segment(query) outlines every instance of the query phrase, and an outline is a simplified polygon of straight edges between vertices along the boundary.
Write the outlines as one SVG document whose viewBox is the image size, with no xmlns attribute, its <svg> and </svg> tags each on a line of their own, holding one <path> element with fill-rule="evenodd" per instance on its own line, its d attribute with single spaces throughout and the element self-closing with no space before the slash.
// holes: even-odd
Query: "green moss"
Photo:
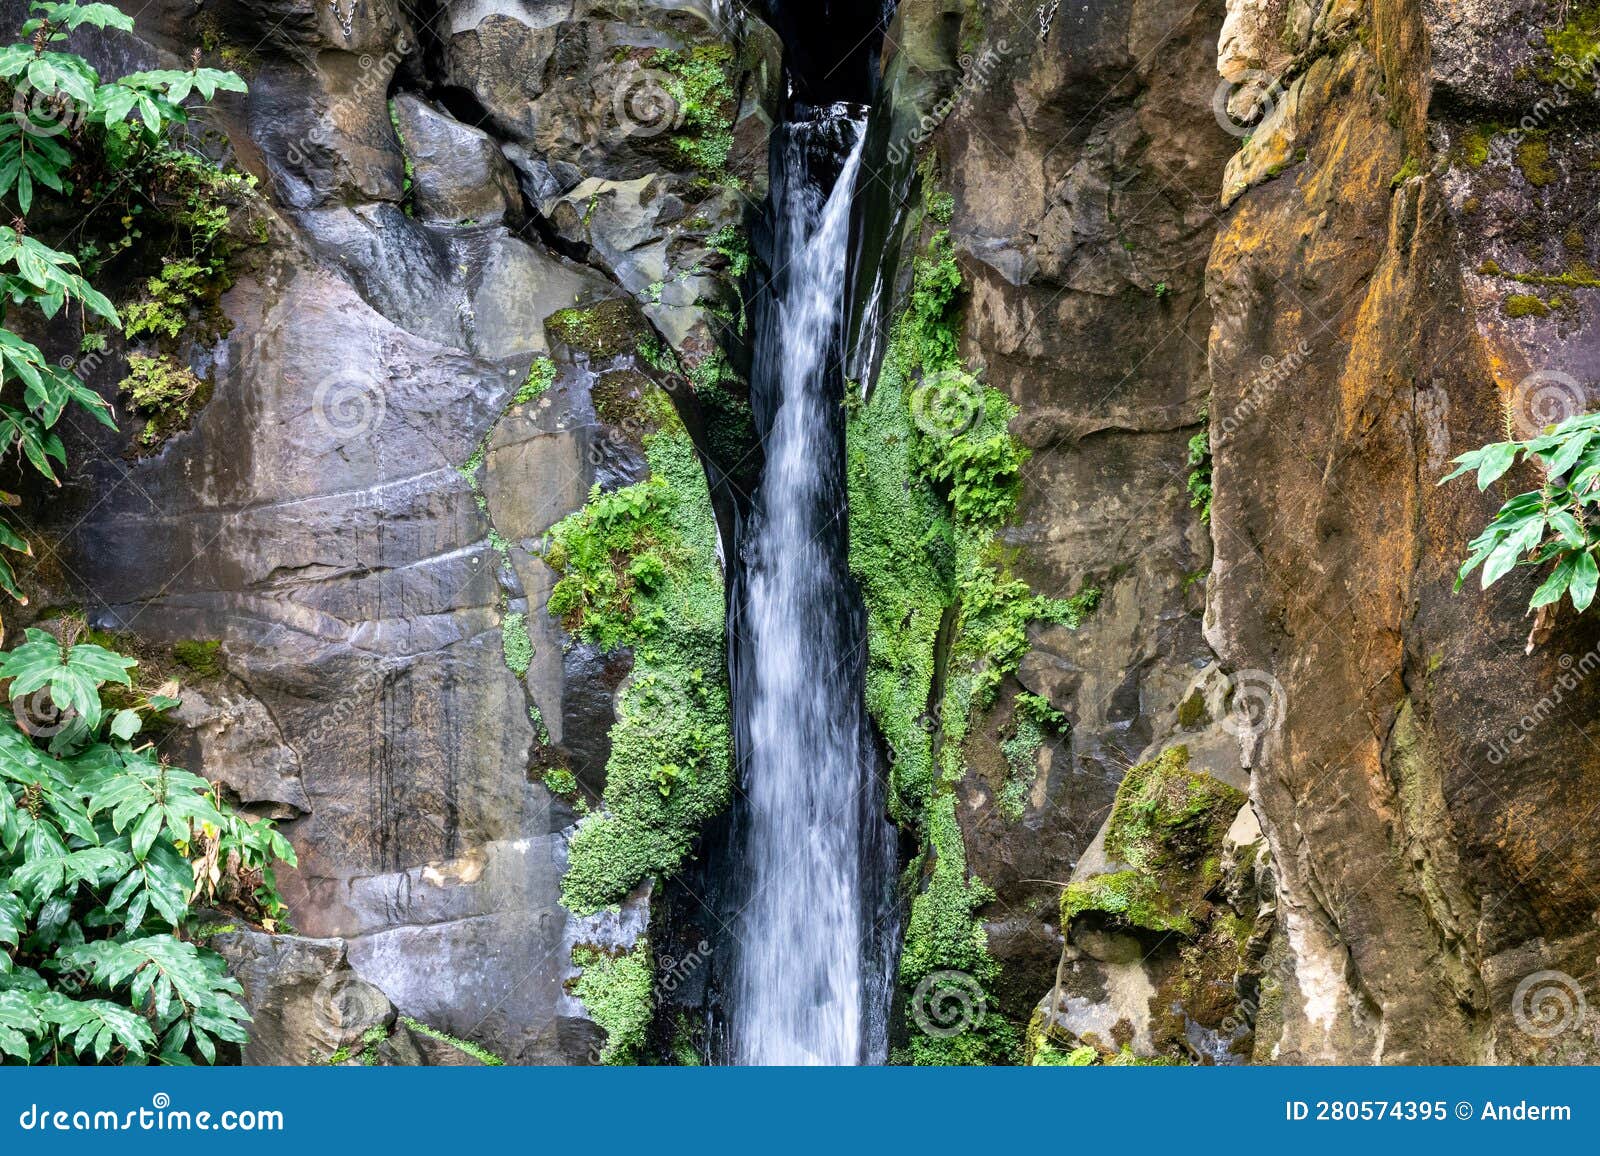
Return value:
<svg viewBox="0 0 1600 1156">
<path fill-rule="evenodd" d="M 992 993 L 1001 968 L 988 951 L 987 936 L 976 911 L 994 898 L 993 891 L 968 872 L 962 836 L 955 815 L 955 796 L 946 792 L 933 800 L 924 819 L 927 837 L 926 876 L 922 890 L 914 897 L 906 930 L 898 975 L 901 986 L 913 995 L 922 982 L 938 971 L 959 971 L 971 977 L 984 992 L 981 1010 L 967 1029 L 953 1036 L 935 1036 L 913 1028 L 894 1060 L 919 1065 L 973 1065 L 1015 1061 L 1021 1042 L 1016 1029 L 998 1012 Z"/>
<path fill-rule="evenodd" d="M 621 901 L 645 876 L 674 871 L 688 853 L 703 823 L 727 807 L 733 784 L 730 712 L 724 658 L 725 598 L 717 555 L 717 531 L 703 471 L 687 432 L 670 414 L 658 431 L 644 436 L 650 479 L 614 492 L 593 491 L 586 506 L 553 528 L 544 560 L 560 575 L 549 599 L 549 611 L 562 619 L 569 632 L 606 650 L 633 648 L 634 672 L 619 694 L 602 812 L 586 817 L 573 838 L 563 885 L 564 904 L 582 914 Z"/>
<path fill-rule="evenodd" d="M 1480 168 L 1489 160 L 1492 142 L 1499 130 L 1495 124 L 1475 124 L 1464 129 L 1457 142 L 1454 154 L 1459 161 L 1473 168 Z"/>
<path fill-rule="evenodd" d="M 1240 792 L 1208 774 L 1190 770 L 1188 748 L 1178 744 L 1128 771 L 1119 789 L 1105 830 L 1106 858 L 1127 868 L 1071 883 L 1061 895 L 1063 927 L 1084 913 L 1095 912 L 1128 926 L 1154 931 L 1195 935 L 1205 917 L 1204 899 L 1220 879 L 1220 849 L 1228 829 L 1245 799 Z"/>
<path fill-rule="evenodd" d="M 638 1062 L 645 1046 L 653 1011 L 653 964 L 648 941 L 641 939 L 633 950 L 616 954 L 604 952 L 592 946 L 580 945 L 573 949 L 571 962 L 582 970 L 572 985 L 572 991 L 583 1003 L 596 1024 L 605 1030 L 606 1036 L 599 1058 L 604 1064 L 629 1064 Z"/>
<path fill-rule="evenodd" d="M 1530 132 L 1524 136 L 1515 151 L 1516 164 L 1529 183 L 1536 188 L 1543 187 L 1555 181 L 1559 174 L 1551 162 L 1548 143 L 1542 134 Z"/>
<path fill-rule="evenodd" d="M 401 1022 L 414 1033 L 449 1044 L 487 1066 L 503 1066 L 504 1060 L 480 1045 L 454 1036 L 407 1016 L 401 1016 Z"/>
<path fill-rule="evenodd" d="M 1203 409 L 1200 415 L 1202 426 L 1187 442 L 1187 464 L 1190 470 L 1186 482 L 1190 508 L 1197 509 L 1202 523 L 1209 523 L 1213 493 L 1212 478 L 1212 458 L 1209 439 L 1209 412 Z"/>
<path fill-rule="evenodd" d="M 1061 914 L 1064 926 L 1087 911 L 1111 916 L 1128 925 L 1153 931 L 1192 934 L 1198 929 L 1195 920 L 1183 910 L 1174 910 L 1152 877 L 1135 870 L 1125 870 L 1071 883 L 1062 893 Z"/>
<path fill-rule="evenodd" d="M 958 357 L 963 282 L 949 234 L 940 228 L 915 258 L 908 302 L 893 325 L 877 382 L 868 398 L 848 398 L 846 427 L 850 563 L 867 611 L 866 701 L 870 714 L 893 754 L 889 806 L 894 819 L 920 836 L 923 850 L 906 875 L 906 885 L 913 893 L 898 978 L 909 1003 L 919 983 L 938 970 L 964 971 L 981 987 L 986 1012 L 967 1032 L 936 1038 L 910 1026 L 896 1061 L 918 1063 L 994 1063 L 1016 1059 L 1019 1033 L 997 1011 L 999 966 L 989 954 L 979 909 L 993 898 L 990 890 L 968 871 L 953 789 L 966 772 L 963 747 L 975 713 L 992 706 L 999 688 L 1029 649 L 1029 624 L 1042 620 L 1074 626 L 1094 607 L 1099 591 L 1089 588 L 1071 600 L 1042 598 L 1008 572 L 995 530 L 1014 509 L 1021 452 L 1005 430 L 1014 411 L 1005 397 L 978 382 Z M 929 382 L 943 382 L 953 393 L 930 408 Z M 923 201 L 932 217 L 946 213 L 946 200 L 929 193 Z"/>
<path fill-rule="evenodd" d="M 1091 1066 L 1100 1063 L 1100 1054 L 1093 1046 L 1083 1045 L 1069 1049 L 1061 1049 L 1048 1039 L 1043 1039 L 1035 1049 L 1030 1062 L 1031 1066 Z"/>
<path fill-rule="evenodd" d="M 541 781 L 552 793 L 565 798 L 575 797 L 579 790 L 579 785 L 574 775 L 569 769 L 562 767 L 556 767 L 545 771 L 541 777 Z"/>
<path fill-rule="evenodd" d="M 1178 744 L 1163 751 L 1158 757 L 1128 770 L 1118 790 L 1106 831 L 1107 855 L 1143 871 L 1159 871 L 1171 863 L 1188 863 L 1217 848 L 1245 799 L 1240 792 L 1208 774 L 1190 770 L 1188 748 Z"/>
<path fill-rule="evenodd" d="M 1409 180 L 1422 174 L 1423 168 L 1421 160 L 1415 155 L 1407 156 L 1401 167 L 1392 177 L 1390 183 L 1391 188 L 1397 188 Z"/>
<path fill-rule="evenodd" d="M 1549 306 L 1536 295 L 1526 294 L 1512 294 L 1507 297 L 1502 306 L 1503 312 L 1510 318 L 1545 317 L 1550 311 Z"/>
<path fill-rule="evenodd" d="M 1591 96 L 1595 90 L 1594 67 L 1600 56 L 1600 5 L 1588 0 L 1564 8 L 1567 18 L 1562 27 L 1544 30 L 1543 35 L 1551 55 L 1551 66 L 1540 71 L 1539 77 L 1547 83 L 1560 83 L 1578 93 Z"/>
<path fill-rule="evenodd" d="M 610 298 L 591 305 L 559 310 L 546 319 L 545 328 L 549 337 L 573 349 L 599 359 L 611 358 L 638 348 L 644 338 L 636 311 L 630 301 L 620 298 Z"/>
<path fill-rule="evenodd" d="M 679 1013 L 675 1022 L 671 1048 L 673 1062 L 679 1066 L 704 1066 L 705 1061 L 701 1049 L 696 1041 L 694 1026 L 685 1013 Z"/>
<path fill-rule="evenodd" d="M 502 624 L 502 647 L 505 664 L 519 678 L 525 677 L 530 666 L 534 653 L 534 648 L 527 628 L 526 615 L 519 612 L 505 614 Z"/>
<path fill-rule="evenodd" d="M 519 388 L 512 401 L 512 405 L 525 405 L 540 398 L 552 386 L 557 374 L 556 366 L 550 358 L 541 356 L 534 359 L 523 383 Z"/>
<path fill-rule="evenodd" d="M 225 672 L 220 657 L 221 640 L 184 640 L 173 644 L 172 653 L 175 660 L 198 676 L 203 677 L 215 677 Z"/>
<path fill-rule="evenodd" d="M 758 460 L 752 452 L 758 443 L 753 410 L 748 397 L 748 385 L 733 367 L 720 349 L 715 349 L 697 363 L 688 373 L 702 417 L 709 456 L 726 470 L 736 475 Z M 753 485 L 755 480 L 749 477 L 748 484 Z"/>
<path fill-rule="evenodd" d="M 1007 822 L 1017 822 L 1026 812 L 1032 785 L 1037 773 L 1037 757 L 1046 735 L 1037 722 L 1029 718 L 1019 718 L 1014 736 L 1002 743 L 1001 749 L 1008 766 L 1008 775 L 997 797 L 997 808 Z"/>
<path fill-rule="evenodd" d="M 403 212 L 408 216 L 413 215 L 413 191 L 415 180 L 415 169 L 401 129 L 395 101 L 390 99 L 387 106 L 391 125 L 403 159 L 402 204 Z"/>
<path fill-rule="evenodd" d="M 1479 272 L 1490 271 L 1518 283 L 1540 286 L 1568 288 L 1600 288 L 1600 274 L 1585 262 L 1575 261 L 1560 273 L 1543 273 L 1527 272 L 1511 274 L 1503 272 L 1491 261 L 1484 262 Z"/>
<path fill-rule="evenodd" d="M 541 711 L 536 703 L 530 703 L 528 710 L 529 718 L 534 727 L 537 741 L 541 744 L 548 745 L 550 741 L 550 736 Z"/>
<path fill-rule="evenodd" d="M 708 237 L 708 245 L 727 259 L 730 273 L 735 279 L 744 277 L 750 267 L 751 257 L 747 232 L 741 225 L 727 224 Z"/>
</svg>

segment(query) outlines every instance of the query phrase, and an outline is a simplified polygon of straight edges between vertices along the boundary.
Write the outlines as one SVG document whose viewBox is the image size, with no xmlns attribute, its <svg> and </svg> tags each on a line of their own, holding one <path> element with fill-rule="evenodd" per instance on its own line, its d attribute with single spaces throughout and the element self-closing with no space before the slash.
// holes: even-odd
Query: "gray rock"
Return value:
<svg viewBox="0 0 1600 1156">
<path fill-rule="evenodd" d="M 244 990 L 243 1003 L 252 1016 L 249 1042 L 243 1046 L 243 1061 L 249 1064 L 302 1065 L 326 1062 L 343 1049 L 359 1048 L 369 1030 L 390 1028 L 396 1013 L 384 993 L 349 966 L 344 941 L 238 930 L 215 935 L 210 945 L 223 955 Z"/>
<path fill-rule="evenodd" d="M 509 218 L 513 226 L 521 218 L 521 197 L 515 174 L 493 139 L 484 131 L 461 123 L 413 94 L 399 93 L 393 103 L 405 153 L 412 166 L 412 191 L 417 217 L 428 222 L 493 224 Z"/>
</svg>

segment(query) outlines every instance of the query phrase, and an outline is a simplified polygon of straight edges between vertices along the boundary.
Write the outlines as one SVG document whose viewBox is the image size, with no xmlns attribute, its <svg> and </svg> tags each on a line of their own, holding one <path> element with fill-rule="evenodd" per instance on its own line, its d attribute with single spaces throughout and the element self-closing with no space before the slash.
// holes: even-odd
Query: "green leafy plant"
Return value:
<svg viewBox="0 0 1600 1156">
<path fill-rule="evenodd" d="M 16 216 L 0 230 L 0 399 L 0 455 L 14 450 L 50 483 L 61 484 L 55 468 L 66 464 L 64 447 L 53 429 L 69 402 L 77 404 L 98 421 L 115 428 L 110 408 L 94 391 L 15 332 L 6 311 L 32 305 L 48 320 L 70 306 L 115 328 L 122 323 L 112 302 L 86 282 L 77 259 L 27 234 L 27 218 L 41 189 L 64 196 L 74 191 L 73 170 L 82 153 L 91 149 L 118 157 L 124 165 L 142 153 L 162 149 L 166 130 L 187 120 L 182 102 L 196 94 L 209 101 L 218 91 L 243 91 L 245 83 L 232 73 L 206 68 L 142 71 L 105 82 L 87 59 L 58 49 L 73 31 L 88 26 L 103 30 L 131 31 L 133 19 L 108 4 L 35 1 L 21 30 L 22 41 L 0 48 L 0 78 L 14 97 L 0 114 L 0 197 L 14 203 Z M 10 562 L 0 555 L 0 588 L 25 603 Z M 0 533 L 0 547 L 29 556 L 28 543 L 10 527 Z M 16 495 L 0 494 L 0 502 L 17 505 Z"/>
<path fill-rule="evenodd" d="M 189 404 L 205 385 L 187 366 L 178 364 L 168 357 L 131 354 L 128 359 L 129 372 L 119 386 L 120 392 L 127 396 L 137 411 L 148 420 L 138 439 L 142 445 L 158 444 L 172 425 L 183 422 Z"/>
<path fill-rule="evenodd" d="M 1187 441 L 1187 465 L 1191 468 L 1187 478 L 1186 486 L 1190 499 L 1190 507 L 1200 511 L 1200 518 L 1203 523 L 1209 523 L 1213 493 L 1212 476 L 1212 457 L 1210 446 L 1208 412 L 1202 409 L 1201 415 L 1202 427 Z"/>
<path fill-rule="evenodd" d="M 0 657 L 10 709 L 0 713 L 0 1058 L 23 1063 L 213 1063 L 219 1042 L 243 1043 L 246 1013 L 220 956 L 194 942 L 191 903 L 223 898 L 230 886 L 252 888 L 255 913 L 283 910 L 270 876 L 273 861 L 294 862 L 292 848 L 266 821 L 253 821 L 223 805 L 218 789 L 198 775 L 167 765 L 140 736 L 146 724 L 177 703 L 174 684 L 146 694 L 132 680 L 135 661 L 88 642 L 69 646 L 43 630 L 29 629 L 24 643 Z"/>
<path fill-rule="evenodd" d="M 1538 463 L 1546 476 L 1538 489 L 1519 494 L 1504 503 L 1482 532 L 1468 544 L 1469 556 L 1460 568 L 1454 587 L 1459 590 L 1473 570 L 1481 566 L 1481 588 L 1486 589 L 1519 566 L 1552 567 L 1532 596 L 1528 607 L 1535 609 L 1558 602 L 1565 594 L 1580 612 L 1593 603 L 1600 574 L 1594 555 L 1600 541 L 1593 524 L 1600 498 L 1600 413 L 1569 418 L 1531 440 L 1494 443 L 1453 458 L 1457 468 L 1440 481 L 1440 485 L 1473 470 L 1480 492 L 1507 473 L 1519 459 Z"/>
</svg>

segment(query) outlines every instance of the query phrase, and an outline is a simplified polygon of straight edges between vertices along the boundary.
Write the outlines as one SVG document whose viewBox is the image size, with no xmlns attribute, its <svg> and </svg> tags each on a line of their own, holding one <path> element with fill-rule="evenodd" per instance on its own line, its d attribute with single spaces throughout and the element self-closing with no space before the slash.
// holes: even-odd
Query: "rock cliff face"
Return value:
<svg viewBox="0 0 1600 1156">
<path fill-rule="evenodd" d="M 1596 405 L 1600 14 L 1581 4 L 1098 0 L 1018 12 L 986 0 L 903 0 L 887 36 L 859 197 L 849 367 L 868 397 L 938 220 L 959 273 L 960 362 L 1018 408 L 1010 430 L 1031 455 L 991 552 L 1038 596 L 1098 595 L 1081 620 L 1030 623 L 1025 654 L 955 744 L 948 797 L 957 830 L 908 821 L 912 891 L 936 895 L 941 862 L 976 911 L 991 1024 L 986 1058 L 1047 1062 L 1594 1062 L 1600 852 L 1584 834 L 1600 798 L 1600 627 L 1567 609 L 1528 632 L 1526 580 L 1453 595 L 1455 566 L 1501 497 L 1435 484 L 1453 455 Z M 207 2 L 142 13 L 143 43 L 95 45 L 102 53 L 168 60 L 200 47 L 246 74 L 251 92 L 220 111 L 213 143 L 259 180 L 257 241 L 235 258 L 220 334 L 187 336 L 183 355 L 211 387 L 207 403 L 155 452 L 86 429 L 67 498 L 45 508 L 33 613 L 74 606 L 156 662 L 189 662 L 180 755 L 259 812 L 280 816 L 301 857 L 285 888 L 299 937 L 222 936 L 262 1027 L 247 1061 L 301 1062 L 369 1046 L 381 1062 L 466 1062 L 450 1036 L 523 1064 L 643 1057 L 647 1034 L 681 1062 L 705 1042 L 682 1024 L 649 1024 L 651 891 L 728 795 L 660 797 L 612 759 L 620 711 L 633 752 L 652 656 L 600 630 L 601 595 L 554 614 L 547 534 L 602 490 L 659 481 L 709 516 L 679 523 L 697 591 L 721 590 L 717 557 L 753 472 L 741 307 L 782 77 L 778 36 L 755 15 L 716 4 Z M 562 889 L 576 822 L 605 808 L 618 869 L 584 867 L 584 902 Z M 652 449 L 667 432 L 693 441 L 710 481 L 667 476 Z M 656 1004 L 694 977 L 711 943 L 653 960 Z M 116 352 L 80 369 L 109 395 L 126 368 Z"/>
<path fill-rule="evenodd" d="M 1068 943 L 1027 1045 L 1034 1060 L 1131 1055 L 1225 1062 L 1449 1062 L 1576 1059 L 1593 1055 L 1593 865 L 1570 820 L 1592 808 L 1596 769 L 1589 719 L 1596 628 L 1566 611 L 1541 627 L 1527 655 L 1526 588 L 1451 595 L 1462 548 L 1502 498 L 1433 486 L 1454 454 L 1588 409 L 1594 401 L 1586 188 L 1594 121 L 1593 14 L 1539 9 L 1533 33 L 1506 7 L 1235 3 L 1180 12 L 1162 5 L 1047 6 L 1025 22 L 999 8 L 901 5 L 886 100 L 903 104 L 887 150 L 933 156 L 955 201 L 950 228 L 970 290 L 962 353 L 1021 408 L 1012 428 L 1032 449 L 1019 520 L 1006 534 L 1020 572 L 1045 591 L 1099 586 L 1101 607 L 1077 631 L 1040 630 L 1016 677 L 1069 716 L 1071 738 L 1044 744 L 1020 818 L 996 803 L 1004 712 L 969 740 L 959 814 L 970 868 L 998 893 L 982 911 L 990 947 L 1012 979 L 1042 967 L 1060 885 Z M 1182 896 L 1174 879 L 1107 851 L 1118 835 L 1111 799 L 1125 768 L 1183 744 L 1210 775 L 1250 796 L 1233 829 L 1194 861 L 1206 903 L 1193 920 L 1139 907 L 1139 886 Z M 1203 524 L 1184 496 L 1191 477 L 1212 517 Z"/>
<path fill-rule="evenodd" d="M 775 38 L 762 24 L 700 6 L 464 5 L 419 8 L 385 4 L 240 4 L 141 12 L 146 58 L 186 56 L 194 41 L 246 74 L 252 90 L 219 123 L 235 161 L 259 178 L 260 242 L 235 262 L 221 339 L 187 341 L 184 355 L 212 386 L 209 402 L 156 454 L 132 455 L 125 436 L 97 443 L 63 517 L 55 504 L 36 607 L 79 605 L 94 627 L 121 633 L 153 661 L 205 654 L 185 675 L 189 762 L 283 824 L 301 859 L 283 883 L 299 933 L 336 939 L 338 957 L 410 1016 L 519 1063 L 585 1062 L 604 1039 L 572 992 L 574 949 L 626 949 L 645 923 L 647 885 L 616 912 L 578 920 L 559 904 L 568 828 L 603 788 L 615 693 L 629 659 L 572 639 L 545 610 L 556 574 L 533 553 L 551 526 L 583 505 L 592 484 L 625 485 L 650 473 L 639 440 L 654 427 L 629 408 L 657 371 L 633 351 L 654 348 L 673 388 L 687 374 L 719 387 L 739 346 L 730 326 L 746 211 L 761 195 L 778 65 Z M 267 1043 L 261 1057 L 304 1062 L 339 1047 L 315 1034 Z M 258 965 L 244 971 L 256 1009 L 314 997 L 318 983 L 279 999 Z M 627 365 L 606 345 L 615 305 L 630 313 Z M 118 356 L 84 367 L 109 392 L 124 370 Z M 701 437 L 708 428 L 691 389 L 679 389 L 684 420 Z M 665 84 L 691 90 L 697 103 L 667 108 Z"/>
</svg>

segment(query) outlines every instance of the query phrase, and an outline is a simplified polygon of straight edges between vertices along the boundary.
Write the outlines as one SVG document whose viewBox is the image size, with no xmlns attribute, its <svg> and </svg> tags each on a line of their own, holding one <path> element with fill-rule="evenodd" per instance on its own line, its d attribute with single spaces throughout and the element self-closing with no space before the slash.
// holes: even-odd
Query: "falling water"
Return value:
<svg viewBox="0 0 1600 1156">
<path fill-rule="evenodd" d="M 785 126 L 774 203 L 774 288 L 760 343 L 757 390 L 770 418 L 763 478 L 744 538 L 744 585 L 736 670 L 745 799 L 743 837 L 747 892 L 739 918 L 740 959 L 730 1008 L 734 1059 L 745 1064 L 853 1064 L 881 1058 L 876 991 L 882 981 L 871 870 L 863 870 L 875 841 L 874 775 L 862 721 L 858 606 L 847 569 L 837 333 L 844 288 L 851 195 L 861 155 L 862 124 L 837 107 Z M 813 171 L 839 159 L 829 148 L 849 152 L 826 198 Z"/>
</svg>

